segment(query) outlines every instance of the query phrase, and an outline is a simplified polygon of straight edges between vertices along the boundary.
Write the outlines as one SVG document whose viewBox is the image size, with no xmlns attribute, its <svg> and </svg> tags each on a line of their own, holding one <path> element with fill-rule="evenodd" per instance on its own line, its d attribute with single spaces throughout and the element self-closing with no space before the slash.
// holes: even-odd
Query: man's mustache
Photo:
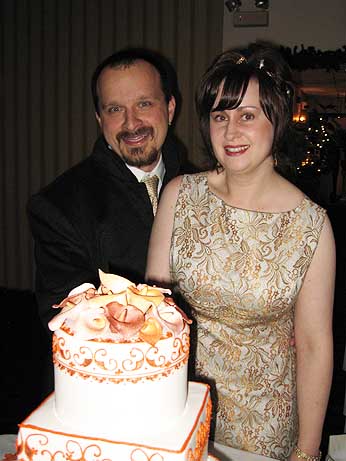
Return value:
<svg viewBox="0 0 346 461">
<path fill-rule="evenodd" d="M 153 137 L 153 128 L 151 127 L 142 127 L 134 131 L 132 131 L 124 130 L 118 133 L 117 138 L 118 142 L 119 142 L 123 139 L 129 139 L 133 138 L 137 136 L 149 136 Z"/>
</svg>

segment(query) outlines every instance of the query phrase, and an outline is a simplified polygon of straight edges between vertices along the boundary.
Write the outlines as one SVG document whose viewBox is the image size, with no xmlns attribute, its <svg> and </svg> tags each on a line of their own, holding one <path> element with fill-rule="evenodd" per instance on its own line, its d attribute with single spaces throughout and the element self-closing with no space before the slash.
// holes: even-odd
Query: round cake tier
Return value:
<svg viewBox="0 0 346 461">
<path fill-rule="evenodd" d="M 57 417 L 66 423 L 92 432 L 93 428 L 103 426 L 110 432 L 117 426 L 128 427 L 132 431 L 149 432 L 153 430 L 166 430 L 184 412 L 187 396 L 187 367 L 189 352 L 189 328 L 187 323 L 182 332 L 176 336 L 170 335 L 158 341 L 154 346 L 142 341 L 116 343 L 111 340 L 82 340 L 67 330 L 61 329 L 54 332 L 53 339 L 53 357 L 55 372 L 55 406 Z"/>
</svg>

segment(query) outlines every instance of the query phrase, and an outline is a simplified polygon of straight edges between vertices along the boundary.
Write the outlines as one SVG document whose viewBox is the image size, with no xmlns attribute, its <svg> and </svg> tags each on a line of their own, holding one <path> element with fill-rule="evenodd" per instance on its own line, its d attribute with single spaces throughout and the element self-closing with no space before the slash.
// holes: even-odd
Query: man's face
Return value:
<svg viewBox="0 0 346 461">
<path fill-rule="evenodd" d="M 151 171 L 155 166 L 159 158 L 159 153 L 167 134 L 168 124 L 174 118 L 175 102 L 173 96 L 167 105 L 160 83 L 160 76 L 156 69 L 145 61 L 137 61 L 129 66 L 116 68 L 106 68 L 102 71 L 98 80 L 99 113 L 95 115 L 106 140 L 115 152 L 129 165 L 138 167 L 145 171 Z"/>
</svg>

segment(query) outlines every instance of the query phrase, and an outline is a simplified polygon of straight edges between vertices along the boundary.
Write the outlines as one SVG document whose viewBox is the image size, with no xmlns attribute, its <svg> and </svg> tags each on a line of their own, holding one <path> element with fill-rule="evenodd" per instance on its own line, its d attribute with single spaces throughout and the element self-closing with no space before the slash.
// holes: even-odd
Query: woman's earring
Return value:
<svg viewBox="0 0 346 461">
<path fill-rule="evenodd" d="M 274 152 L 273 155 L 273 163 L 275 169 L 278 165 L 277 156 L 276 157 L 276 152 Z"/>
<path fill-rule="evenodd" d="M 221 173 L 223 170 L 224 169 L 222 165 L 218 162 L 216 164 L 216 170 L 217 174 Z"/>
</svg>

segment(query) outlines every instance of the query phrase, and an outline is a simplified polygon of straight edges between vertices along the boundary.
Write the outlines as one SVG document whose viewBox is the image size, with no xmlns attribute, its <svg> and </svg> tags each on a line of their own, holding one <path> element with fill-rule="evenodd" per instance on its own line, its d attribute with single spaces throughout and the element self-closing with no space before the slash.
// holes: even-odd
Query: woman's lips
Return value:
<svg viewBox="0 0 346 461">
<path fill-rule="evenodd" d="M 238 156 L 243 154 L 249 147 L 249 145 L 234 146 L 226 145 L 224 147 L 226 155 L 231 156 Z"/>
</svg>

